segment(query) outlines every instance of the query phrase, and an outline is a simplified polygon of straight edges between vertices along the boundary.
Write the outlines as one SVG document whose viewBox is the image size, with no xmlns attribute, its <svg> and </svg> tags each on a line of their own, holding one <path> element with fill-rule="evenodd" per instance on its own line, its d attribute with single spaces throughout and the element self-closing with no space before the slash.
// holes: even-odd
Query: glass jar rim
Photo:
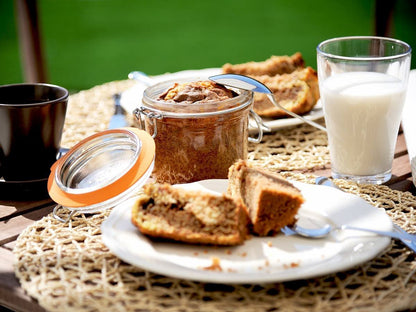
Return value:
<svg viewBox="0 0 416 312">
<path fill-rule="evenodd" d="M 77 144 L 66 154 L 52 165 L 51 172 L 48 181 L 48 190 L 49 194 L 54 201 L 63 206 L 70 209 L 88 210 L 91 206 L 95 206 L 105 202 L 123 193 L 127 190 L 136 185 L 139 180 L 143 181 L 142 177 L 147 176 L 153 167 L 155 152 L 155 144 L 153 138 L 145 131 L 134 128 L 120 128 L 97 133 L 81 141 Z M 64 183 L 58 183 L 57 175 L 58 169 L 62 167 L 69 158 L 78 150 L 82 152 L 82 148 L 91 142 L 94 143 L 94 139 L 115 134 L 123 134 L 127 136 L 135 138 L 132 142 L 133 145 L 135 141 L 140 142 L 140 148 L 138 147 L 130 162 L 126 168 L 120 172 L 118 178 L 111 180 L 108 184 L 95 188 L 84 188 L 79 191 L 68 189 Z"/>
<path fill-rule="evenodd" d="M 343 60 L 360 61 L 388 61 L 397 60 L 401 58 L 409 56 L 411 54 L 412 50 L 411 46 L 405 42 L 397 39 L 385 37 L 375 36 L 347 36 L 345 37 L 340 37 L 328 39 L 318 44 L 316 49 L 318 55 L 328 58 L 335 59 Z M 328 45 L 336 42 L 349 41 L 360 41 L 361 41 L 368 40 L 366 41 L 376 40 L 393 43 L 401 46 L 404 48 L 404 52 L 398 53 L 394 55 L 382 56 L 365 56 L 367 57 L 359 56 L 347 56 L 326 52 L 324 51 L 324 47 Z"/>
<path fill-rule="evenodd" d="M 110 184 L 118 180 L 131 169 L 137 160 L 142 149 L 142 144 L 138 137 L 131 132 L 127 131 L 125 132 L 104 132 L 100 135 L 95 137 L 90 137 L 83 141 L 83 144 L 67 152 L 64 159 L 58 163 L 55 173 L 55 179 L 59 187 L 67 193 L 76 194 L 86 193 L 95 191 Z M 121 170 L 112 174 L 108 174 L 104 180 L 99 181 L 95 180 L 85 186 L 79 187 L 72 187 L 70 181 L 76 179 L 76 174 L 85 167 L 101 153 L 102 154 L 120 147 L 122 141 L 126 141 L 133 150 L 132 156 L 128 159 L 123 160 L 125 164 Z M 109 168 L 93 168 L 107 171 L 107 173 Z M 94 172 L 87 172 L 87 176 Z"/>
<path fill-rule="evenodd" d="M 220 101 L 217 101 L 187 104 L 181 103 L 174 103 L 158 100 L 155 98 L 164 92 L 176 83 L 180 83 L 205 80 L 201 78 L 182 78 L 184 79 L 167 80 L 148 87 L 143 91 L 142 106 L 144 108 L 156 112 L 164 117 L 178 118 L 201 117 L 205 117 L 228 113 L 243 109 L 252 104 L 253 92 L 251 91 L 229 88 L 227 88 L 237 93 L 238 95 L 232 98 Z M 185 110 L 188 108 L 192 108 L 192 112 L 177 112 L 178 109 Z M 222 108 L 218 108 L 220 103 Z M 197 110 L 199 112 L 193 112 Z"/>
</svg>

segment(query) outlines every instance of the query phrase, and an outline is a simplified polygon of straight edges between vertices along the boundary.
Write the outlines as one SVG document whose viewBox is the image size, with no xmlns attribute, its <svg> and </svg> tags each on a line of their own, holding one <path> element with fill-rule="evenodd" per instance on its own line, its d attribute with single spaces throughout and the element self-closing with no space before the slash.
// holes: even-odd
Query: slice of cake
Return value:
<svg viewBox="0 0 416 312">
<path fill-rule="evenodd" d="M 282 227 L 292 224 L 296 222 L 295 216 L 304 200 L 299 190 L 288 181 L 276 174 L 252 167 L 245 161 L 239 161 L 230 168 L 229 175 L 229 183 L 227 193 L 234 198 L 241 198 L 249 215 L 252 225 L 252 232 L 260 236 L 272 235 L 280 231 Z"/>
<path fill-rule="evenodd" d="M 299 69 L 291 73 L 279 75 L 271 77 L 266 75 L 252 77 L 266 85 L 272 92 L 277 102 L 288 110 L 301 115 L 305 114 L 311 111 L 316 104 L 320 96 L 317 75 L 316 71 L 310 67 Z M 263 117 L 269 117 L 273 118 L 288 117 L 289 115 L 282 110 L 275 106 L 265 94 L 256 93 L 254 97 L 254 103 L 253 108 L 256 113 Z"/>
<path fill-rule="evenodd" d="M 268 60 L 261 62 L 251 62 L 233 65 L 229 64 L 222 65 L 222 73 L 228 73 L 245 75 L 255 79 L 266 85 L 272 92 L 277 102 L 288 110 L 298 114 L 303 115 L 311 111 L 316 104 L 320 97 L 317 74 L 313 68 L 306 67 L 302 56 L 299 52 L 291 56 L 273 56 Z M 276 118 L 291 117 L 276 106 L 274 106 L 265 94 L 256 93 L 254 97 L 253 109 L 259 115 L 263 117 Z"/>
<path fill-rule="evenodd" d="M 215 195 L 210 193 L 180 189 L 167 184 L 155 184 L 145 185 L 143 189 L 144 193 L 136 202 L 132 210 L 132 222 L 144 234 L 155 237 L 164 238 L 190 243 L 222 245 L 235 245 L 242 244 L 246 238 L 249 220 L 241 200 L 235 200 L 225 195 Z"/>
</svg>

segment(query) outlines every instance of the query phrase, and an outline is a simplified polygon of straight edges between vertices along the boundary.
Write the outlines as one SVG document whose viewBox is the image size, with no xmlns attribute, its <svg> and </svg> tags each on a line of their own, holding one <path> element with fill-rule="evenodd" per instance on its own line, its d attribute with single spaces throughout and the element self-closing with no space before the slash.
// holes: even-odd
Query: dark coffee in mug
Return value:
<svg viewBox="0 0 416 312">
<path fill-rule="evenodd" d="M 6 181 L 29 181 L 46 179 L 50 172 L 50 167 L 56 160 L 59 152 L 62 133 L 66 113 L 68 98 L 68 91 L 61 87 L 53 85 L 40 83 L 31 83 L 27 84 L 0 85 L 0 176 Z"/>
</svg>

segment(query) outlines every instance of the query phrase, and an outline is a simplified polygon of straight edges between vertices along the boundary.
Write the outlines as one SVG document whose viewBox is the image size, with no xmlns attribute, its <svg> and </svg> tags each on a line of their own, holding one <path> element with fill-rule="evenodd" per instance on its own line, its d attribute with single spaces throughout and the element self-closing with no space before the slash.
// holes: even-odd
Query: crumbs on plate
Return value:
<svg viewBox="0 0 416 312">
<path fill-rule="evenodd" d="M 222 272 L 223 270 L 220 264 L 220 259 L 216 257 L 212 257 L 211 259 L 212 263 L 210 266 L 202 268 L 205 270 L 213 271 L 217 271 Z"/>
</svg>

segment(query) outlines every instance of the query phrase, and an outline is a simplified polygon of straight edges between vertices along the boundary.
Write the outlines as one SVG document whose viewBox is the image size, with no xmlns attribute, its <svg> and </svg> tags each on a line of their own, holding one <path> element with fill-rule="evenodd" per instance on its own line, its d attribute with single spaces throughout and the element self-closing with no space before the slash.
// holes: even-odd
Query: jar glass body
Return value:
<svg viewBox="0 0 416 312">
<path fill-rule="evenodd" d="M 156 147 L 155 165 L 152 175 L 157 182 L 164 182 L 173 184 L 190 182 L 207 179 L 220 179 L 227 178 L 229 168 L 237 159 L 247 159 L 248 143 L 248 119 L 253 100 L 253 92 L 237 90 L 238 95 L 230 99 L 216 102 L 187 104 L 169 103 L 157 100 L 158 96 L 173 85 L 173 81 L 161 83 L 150 87 L 144 92 L 141 113 L 135 115 L 141 119 L 141 126 L 154 136 Z"/>
</svg>

